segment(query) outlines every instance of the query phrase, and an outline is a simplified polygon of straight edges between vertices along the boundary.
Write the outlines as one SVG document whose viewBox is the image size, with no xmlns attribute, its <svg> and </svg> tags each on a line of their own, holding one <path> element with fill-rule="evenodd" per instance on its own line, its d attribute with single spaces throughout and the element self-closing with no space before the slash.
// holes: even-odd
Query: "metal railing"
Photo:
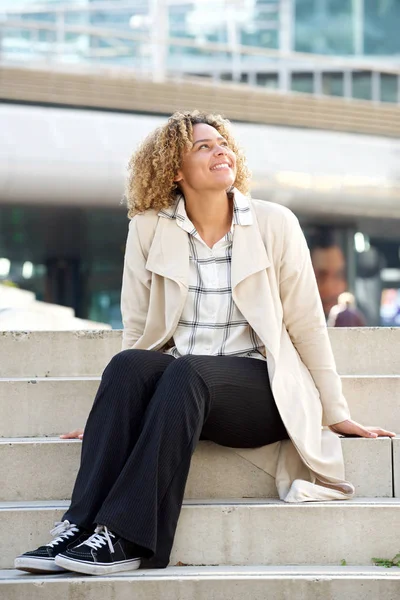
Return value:
<svg viewBox="0 0 400 600">
<path fill-rule="evenodd" d="M 125 3 L 95 2 L 84 7 L 76 5 L 37 6 L 22 10 L 15 7 L 3 11 L 3 17 L 0 21 L 0 61 L 6 64 L 29 64 L 68 65 L 78 69 L 80 65 L 92 66 L 103 65 L 131 70 L 137 75 L 159 83 L 171 77 L 182 79 L 189 75 L 196 75 L 219 82 L 228 80 L 249 85 L 261 84 L 281 92 L 300 91 L 319 96 L 339 95 L 347 99 L 364 97 L 357 92 L 357 87 L 363 87 L 366 98 L 375 102 L 386 101 L 400 104 L 400 68 L 384 65 L 376 61 L 293 52 L 243 45 L 232 40 L 228 43 L 206 42 L 180 37 L 168 37 L 162 13 L 150 22 L 148 31 L 139 33 L 128 28 L 106 27 L 68 22 L 69 14 L 84 15 L 98 10 L 131 11 L 137 6 L 143 6 L 142 2 L 133 0 Z M 54 16 L 53 23 L 25 17 L 45 13 Z M 168 4 L 175 3 L 180 4 L 181 0 L 168 0 Z M 341 91 L 332 93 L 333 83 Z M 298 80 L 301 85 L 296 87 Z"/>
</svg>

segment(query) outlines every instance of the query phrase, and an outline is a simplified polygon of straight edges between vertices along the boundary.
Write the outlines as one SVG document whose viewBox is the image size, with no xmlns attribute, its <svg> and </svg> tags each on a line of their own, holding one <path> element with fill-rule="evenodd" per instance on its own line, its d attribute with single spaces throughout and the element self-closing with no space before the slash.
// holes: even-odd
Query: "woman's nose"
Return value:
<svg viewBox="0 0 400 600">
<path fill-rule="evenodd" d="M 226 148 L 222 146 L 216 146 L 216 151 L 214 152 L 218 155 L 225 155 L 226 153 Z"/>
</svg>

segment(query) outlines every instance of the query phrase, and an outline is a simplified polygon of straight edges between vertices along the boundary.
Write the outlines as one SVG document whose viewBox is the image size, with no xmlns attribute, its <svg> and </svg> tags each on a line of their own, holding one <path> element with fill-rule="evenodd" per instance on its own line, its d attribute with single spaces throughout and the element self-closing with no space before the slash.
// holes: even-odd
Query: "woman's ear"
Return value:
<svg viewBox="0 0 400 600">
<path fill-rule="evenodd" d="M 181 170 L 180 171 L 179 169 L 177 174 L 174 178 L 174 182 L 177 183 L 181 181 L 182 181 L 183 177 Z"/>
</svg>

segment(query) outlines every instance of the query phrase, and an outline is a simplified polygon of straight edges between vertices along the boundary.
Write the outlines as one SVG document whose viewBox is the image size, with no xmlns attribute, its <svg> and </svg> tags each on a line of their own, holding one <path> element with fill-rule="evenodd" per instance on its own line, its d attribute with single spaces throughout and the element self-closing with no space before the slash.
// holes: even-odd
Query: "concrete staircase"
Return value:
<svg viewBox="0 0 400 600">
<path fill-rule="evenodd" d="M 73 308 L 36 300 L 36 294 L 27 290 L 13 287 L 0 283 L 0 331 L 14 331 L 39 330 L 46 331 L 50 328 L 53 330 L 98 330 L 111 329 L 111 325 L 93 321 L 77 318 Z"/>
<path fill-rule="evenodd" d="M 219 447 L 209 442 L 200 443 L 194 455 L 170 565 L 166 570 L 143 570 L 110 577 L 83 577 L 70 574 L 37 577 L 12 570 L 15 555 L 49 540 L 49 531 L 67 505 L 79 461 L 80 441 L 59 440 L 58 434 L 84 425 L 103 369 L 111 357 L 120 350 L 121 333 L 116 331 L 81 331 L 76 332 L 0 332 L 0 546 L 0 598 L 7 600 L 27 599 L 82 598 L 86 600 L 145 600 L 260 600 L 268 597 L 273 600 L 372 599 L 398 600 L 400 596 L 400 569 L 376 567 L 371 561 L 372 557 L 393 558 L 400 550 L 400 439 L 342 439 L 347 476 L 357 487 L 357 498 L 346 502 L 286 504 L 277 499 L 273 479 L 238 450 Z M 400 433 L 400 329 L 330 330 L 333 348 L 353 417 L 366 424 L 377 424 Z"/>
</svg>

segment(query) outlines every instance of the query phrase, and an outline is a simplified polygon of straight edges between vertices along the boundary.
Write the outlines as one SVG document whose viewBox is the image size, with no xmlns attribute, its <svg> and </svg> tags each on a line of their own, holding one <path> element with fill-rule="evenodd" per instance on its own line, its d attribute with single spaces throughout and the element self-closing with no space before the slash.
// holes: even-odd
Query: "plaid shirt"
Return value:
<svg viewBox="0 0 400 600">
<path fill-rule="evenodd" d="M 262 342 L 241 313 L 232 298 L 231 277 L 231 267 L 232 245 L 235 225 L 248 226 L 252 224 L 253 220 L 249 204 L 244 197 L 234 196 L 234 204 L 232 224 L 229 232 L 210 249 L 203 240 L 186 214 L 184 196 L 178 195 L 176 204 L 158 213 L 160 217 L 175 219 L 178 226 L 187 232 L 189 239 L 189 247 L 190 259 L 188 296 L 173 339 L 175 345 L 165 352 L 177 358 L 186 354 L 207 355 L 231 355 L 261 359 L 265 360 L 265 352 Z"/>
</svg>

